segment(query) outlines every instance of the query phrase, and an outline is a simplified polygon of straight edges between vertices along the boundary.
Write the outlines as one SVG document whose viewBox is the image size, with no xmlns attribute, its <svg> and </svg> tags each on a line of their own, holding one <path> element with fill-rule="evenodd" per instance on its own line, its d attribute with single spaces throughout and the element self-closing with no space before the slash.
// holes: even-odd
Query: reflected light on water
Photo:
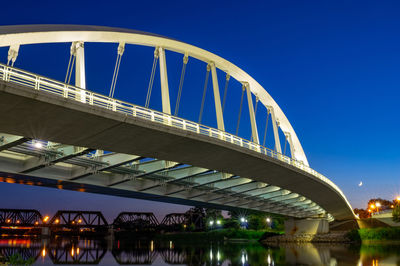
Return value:
<svg viewBox="0 0 400 266">
<path fill-rule="evenodd" d="M 241 259 L 242 265 L 245 265 L 246 264 L 248 260 L 248 256 L 246 250 L 242 250 L 241 253 Z"/>
<path fill-rule="evenodd" d="M 269 255 L 268 253 L 267 260 L 268 265 L 271 265 L 272 261 L 270 253 Z"/>
<path fill-rule="evenodd" d="M 264 246 L 257 244 L 222 242 L 224 243 L 196 243 L 175 241 L 139 240 L 123 239 L 112 241 L 105 239 L 90 239 L 64 238 L 60 237 L 55 239 L 29 239 L 25 238 L 17 239 L 0 238 L 0 254 L 7 254 L 6 260 L 17 253 L 22 255 L 24 260 L 34 259 L 35 265 L 97 264 L 108 265 L 136 265 L 141 264 L 165 266 L 170 265 L 260 265 L 355 265 L 359 266 L 368 265 L 376 266 L 381 265 L 397 265 L 400 260 L 400 245 L 379 245 L 355 247 L 342 245 L 329 245 L 297 244 L 274 246 Z"/>
</svg>

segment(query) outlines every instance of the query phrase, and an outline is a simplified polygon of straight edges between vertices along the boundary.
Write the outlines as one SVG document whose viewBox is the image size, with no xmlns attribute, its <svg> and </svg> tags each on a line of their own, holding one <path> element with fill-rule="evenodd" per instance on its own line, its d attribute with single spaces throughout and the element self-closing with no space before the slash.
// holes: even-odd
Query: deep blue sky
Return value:
<svg viewBox="0 0 400 266">
<path fill-rule="evenodd" d="M 238 65 L 263 85 L 283 110 L 297 133 L 311 166 L 331 179 L 340 186 L 354 207 L 364 207 L 369 198 L 380 197 L 391 199 L 400 193 L 399 172 L 400 168 L 398 103 L 400 96 L 400 4 L 396 1 L 171 1 L 89 1 L 81 3 L 50 1 L 19 1 L 17 5 L 7 0 L 2 6 L 1 24 L 83 24 L 121 27 L 151 32 L 177 39 L 211 51 Z M 51 213 L 58 209 L 102 209 L 109 217 L 122 210 L 139 210 L 159 212 L 161 216 L 168 212 L 184 210 L 186 207 L 120 198 L 0 183 L 0 207 L 38 208 Z M 116 97 L 143 105 L 152 61 L 152 49 L 130 46 L 124 55 L 116 91 Z M 68 58 L 69 45 L 22 46 L 16 66 L 55 78 L 63 81 Z M 108 94 L 115 58 L 116 45 L 86 44 L 88 89 Z M 204 78 L 204 64 L 189 59 L 187 82 L 183 92 L 182 116 L 196 121 Z M 172 106 L 175 100 L 182 56 L 167 52 Z M 241 86 L 232 82 L 230 100 L 226 117 L 229 131 L 234 131 Z M 205 122 L 213 126 L 217 125 L 212 111 L 212 99 L 207 97 Z M 151 108 L 160 109 L 159 86 L 157 76 L 151 104 Z M 243 112 L 241 136 L 249 137 L 247 113 Z M 0 49 L 0 61 L 5 62 L 7 49 Z M 219 74 L 221 87 L 223 86 L 223 74 Z M 365 185 L 357 187 L 361 179 Z M 260 134 L 265 125 L 260 124 Z"/>
</svg>

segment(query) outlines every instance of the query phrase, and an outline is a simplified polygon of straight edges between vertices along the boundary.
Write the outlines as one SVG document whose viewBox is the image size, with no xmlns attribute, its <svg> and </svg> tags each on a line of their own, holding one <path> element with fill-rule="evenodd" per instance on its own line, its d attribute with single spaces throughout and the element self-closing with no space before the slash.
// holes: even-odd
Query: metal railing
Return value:
<svg viewBox="0 0 400 266">
<path fill-rule="evenodd" d="M 301 162 L 291 158 L 258 144 L 223 131 L 200 124 L 164 113 L 139 106 L 126 102 L 112 98 L 51 79 L 19 69 L 2 64 L 0 64 L 0 79 L 9 82 L 25 86 L 37 90 L 91 105 L 108 109 L 120 113 L 162 124 L 218 139 L 237 145 L 250 150 L 256 151 L 267 156 L 284 162 L 308 173 L 320 179 L 335 189 L 343 198 L 351 209 L 351 205 L 348 202 L 344 194 L 339 187 L 326 177 Z"/>
</svg>

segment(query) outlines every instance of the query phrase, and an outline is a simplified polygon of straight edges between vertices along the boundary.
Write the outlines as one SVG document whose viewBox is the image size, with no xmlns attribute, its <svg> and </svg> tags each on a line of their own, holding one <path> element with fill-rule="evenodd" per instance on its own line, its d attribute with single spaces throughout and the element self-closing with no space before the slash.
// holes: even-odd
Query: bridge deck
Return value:
<svg viewBox="0 0 400 266">
<path fill-rule="evenodd" d="M 279 160 L 271 158 L 259 153 L 222 140 L 190 132 L 184 130 L 134 117 L 130 117 L 113 111 L 53 95 L 8 82 L 0 81 L 0 131 L 35 139 L 41 139 L 65 144 L 137 155 L 193 165 L 248 178 L 293 191 L 315 202 L 338 220 L 355 218 L 345 199 L 339 192 L 317 177 Z M 207 202 L 207 198 L 196 199 Z M 268 211 L 267 204 L 264 211 Z M 223 205 L 223 201 L 217 203 Z"/>
</svg>

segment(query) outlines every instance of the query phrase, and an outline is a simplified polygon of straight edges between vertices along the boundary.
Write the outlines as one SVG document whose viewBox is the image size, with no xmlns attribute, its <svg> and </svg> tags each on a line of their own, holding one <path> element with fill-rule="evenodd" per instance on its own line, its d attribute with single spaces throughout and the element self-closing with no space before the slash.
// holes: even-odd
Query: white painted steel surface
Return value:
<svg viewBox="0 0 400 266">
<path fill-rule="evenodd" d="M 247 83 L 251 91 L 260 101 L 267 108 L 272 109 L 275 116 L 275 122 L 278 122 L 281 129 L 285 134 L 290 132 L 293 153 L 292 157 L 308 166 L 308 162 L 300 142 L 293 128 L 283 112 L 278 105 L 263 87 L 247 73 L 235 65 L 219 56 L 200 48 L 183 42 L 157 35 L 138 31 L 116 28 L 93 26 L 71 25 L 22 25 L 18 26 L 6 26 L 0 27 L 0 47 L 30 44 L 52 43 L 79 42 L 122 43 L 156 47 L 180 53 L 198 59 L 207 63 L 214 63 L 215 67 L 225 72 L 238 81 L 242 83 Z M 276 135 L 274 140 L 279 140 Z"/>
<path fill-rule="evenodd" d="M 22 85 L 30 88 L 66 98 L 72 101 L 79 101 L 87 104 L 104 108 L 120 113 L 136 117 L 157 123 L 159 123 L 173 127 L 229 142 L 238 146 L 255 151 L 293 166 L 312 175 L 324 182 L 338 192 L 343 198 L 350 209 L 352 209 L 344 194 L 334 183 L 324 176 L 303 163 L 269 149 L 258 144 L 220 130 L 167 114 L 115 99 L 54 80 L 19 69 L 2 64 L 0 64 L 0 79 L 8 82 Z M 84 98 L 78 97 L 84 94 Z"/>
</svg>

